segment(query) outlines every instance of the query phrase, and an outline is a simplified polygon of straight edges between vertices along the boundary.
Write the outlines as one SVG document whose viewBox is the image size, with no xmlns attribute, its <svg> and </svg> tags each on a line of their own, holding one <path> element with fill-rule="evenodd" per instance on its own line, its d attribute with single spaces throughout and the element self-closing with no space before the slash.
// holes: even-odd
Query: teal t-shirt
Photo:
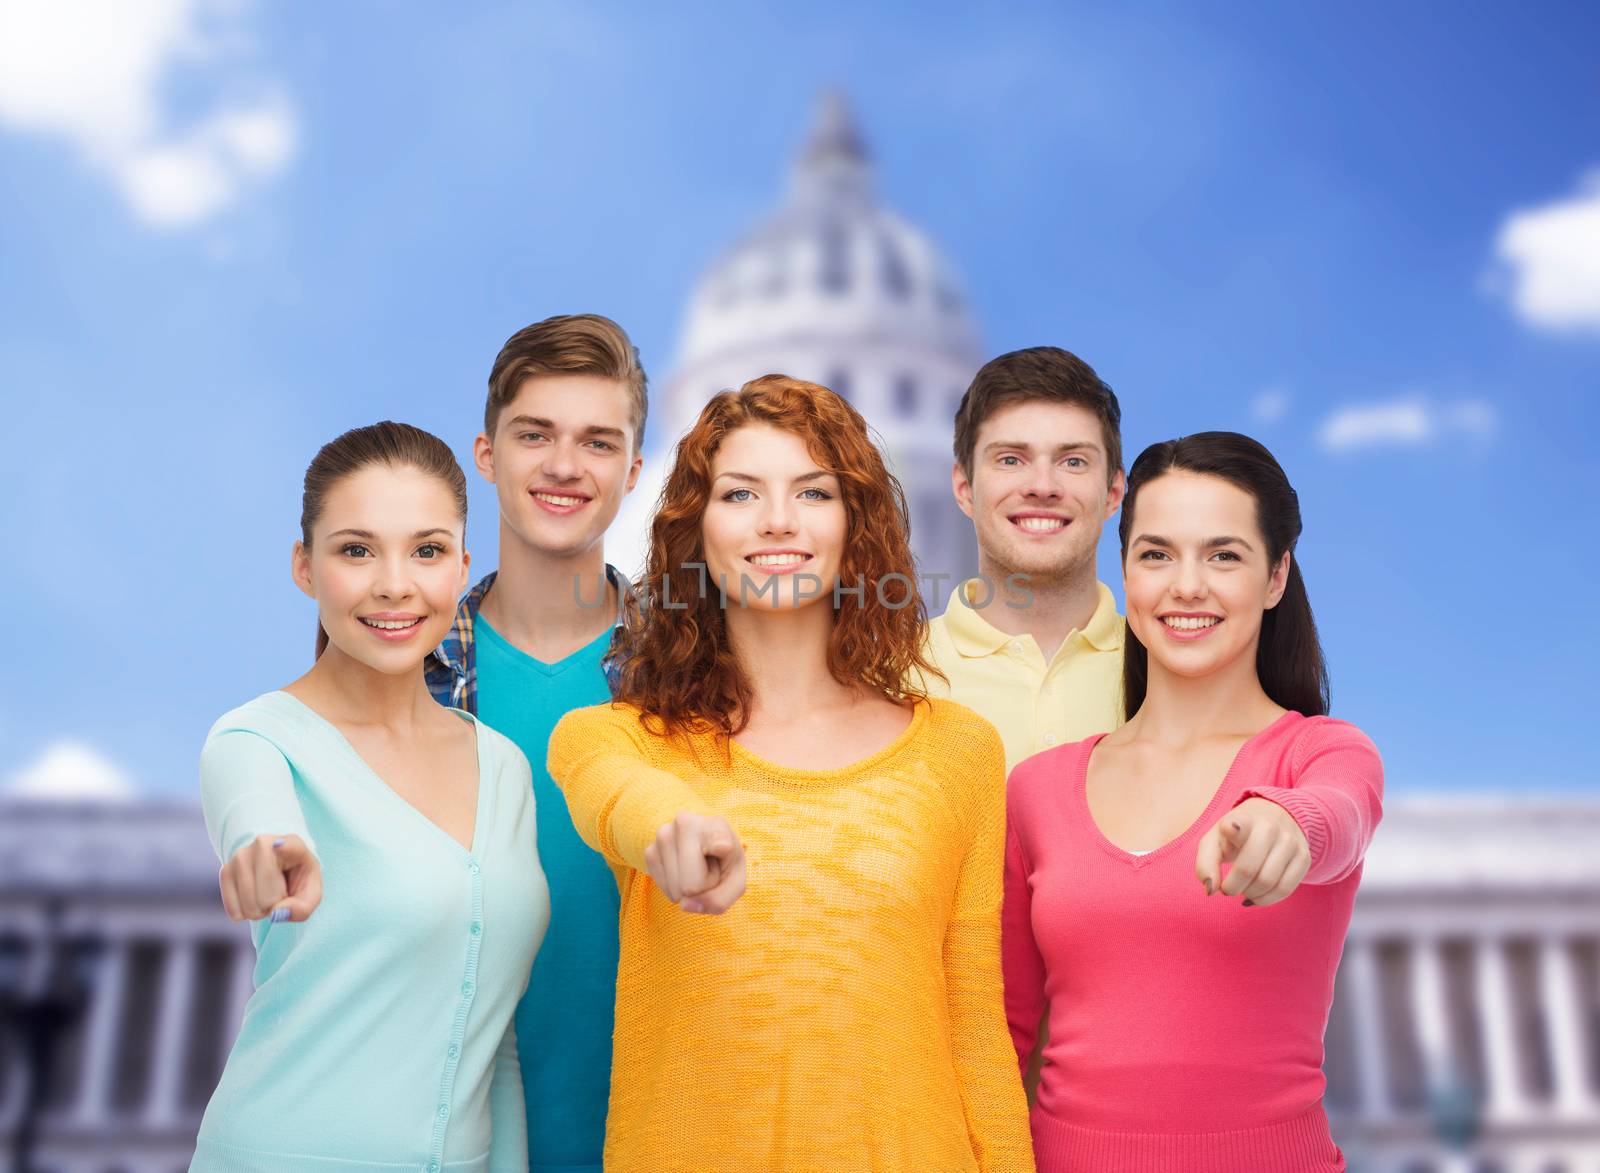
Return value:
<svg viewBox="0 0 1600 1173">
<path fill-rule="evenodd" d="M 620 898 L 615 876 L 601 856 L 582 842 L 571 821 L 565 799 L 546 769 L 548 740 L 556 724 L 569 710 L 610 701 L 610 691 L 600 663 L 613 635 L 610 630 L 556 664 L 543 663 L 514 647 L 479 614 L 474 622 L 478 718 L 521 748 L 532 767 L 539 856 L 548 879 L 551 919 L 526 991 L 514 1015 L 526 1108 L 530 1173 L 570 1173 L 601 1169 L 611 1067 Z"/>
</svg>

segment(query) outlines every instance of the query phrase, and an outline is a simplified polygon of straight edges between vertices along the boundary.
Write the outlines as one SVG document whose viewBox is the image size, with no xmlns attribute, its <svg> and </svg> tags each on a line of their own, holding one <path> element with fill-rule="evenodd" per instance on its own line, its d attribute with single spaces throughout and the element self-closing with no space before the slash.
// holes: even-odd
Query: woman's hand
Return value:
<svg viewBox="0 0 1600 1173">
<path fill-rule="evenodd" d="M 262 834 L 239 849 L 221 870 L 219 880 L 223 903 L 231 921 L 254 920 L 270 917 L 273 923 L 287 921 L 302 922 L 308 919 L 320 903 L 323 891 L 320 864 L 301 838 L 295 835 L 280 837 Z"/>
<path fill-rule="evenodd" d="M 1218 890 L 1227 895 L 1243 895 L 1245 906 L 1265 906 L 1282 901 L 1294 892 L 1306 875 L 1312 861 L 1306 836 L 1292 816 L 1282 807 L 1266 799 L 1253 796 L 1232 809 L 1202 837 L 1197 851 L 1196 874 L 1210 896 Z M 1220 866 L 1225 861 L 1232 865 L 1225 880 L 1220 879 Z"/>
<path fill-rule="evenodd" d="M 725 912 L 745 891 L 745 854 L 742 845 L 725 818 L 683 812 L 659 828 L 654 842 L 645 851 L 646 872 L 668 898 L 687 912 L 714 914 Z"/>
</svg>

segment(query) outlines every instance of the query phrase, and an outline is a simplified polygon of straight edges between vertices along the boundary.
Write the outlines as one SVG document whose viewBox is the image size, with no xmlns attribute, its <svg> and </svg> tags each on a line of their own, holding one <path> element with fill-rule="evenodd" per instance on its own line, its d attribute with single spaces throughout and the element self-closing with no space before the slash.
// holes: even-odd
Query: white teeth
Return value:
<svg viewBox="0 0 1600 1173">
<path fill-rule="evenodd" d="M 559 496 L 551 494 L 537 492 L 533 494 L 538 498 L 561 507 L 567 507 L 581 504 L 583 499 L 578 497 Z"/>
<path fill-rule="evenodd" d="M 809 556 L 801 554 L 772 554 L 751 556 L 748 560 L 753 564 L 759 566 L 777 566 L 798 564 L 807 560 Z"/>
<path fill-rule="evenodd" d="M 361 620 L 365 625 L 382 630 L 400 630 L 410 628 L 421 622 L 420 617 L 412 620 L 387 620 L 365 619 Z"/>
<path fill-rule="evenodd" d="M 1221 621 L 1216 617 L 1190 617 L 1168 616 L 1162 618 L 1162 622 L 1170 628 L 1177 630 L 1198 630 L 1214 626 Z"/>
<path fill-rule="evenodd" d="M 1065 520 L 1056 518 L 1026 517 L 1017 519 L 1015 523 L 1022 529 L 1032 532 L 1052 532 L 1062 529 L 1067 524 Z"/>
</svg>

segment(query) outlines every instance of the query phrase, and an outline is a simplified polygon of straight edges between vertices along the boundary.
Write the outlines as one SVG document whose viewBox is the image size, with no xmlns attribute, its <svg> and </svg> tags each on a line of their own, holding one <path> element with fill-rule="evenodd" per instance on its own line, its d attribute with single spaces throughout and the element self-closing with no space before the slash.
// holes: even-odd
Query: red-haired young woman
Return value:
<svg viewBox="0 0 1600 1173">
<path fill-rule="evenodd" d="M 550 772 L 565 791 L 578 831 L 618 869 L 622 881 L 621 954 L 605 1167 L 614 1173 L 674 1168 L 861 1171 L 1032 1170 L 1026 1108 L 1003 1017 L 999 945 L 1004 833 L 1004 752 L 994 728 L 958 704 L 924 698 L 905 683 L 920 661 L 924 609 L 915 585 L 904 499 L 857 411 L 822 387 L 773 374 L 714 397 L 679 445 L 655 520 L 640 610 L 625 629 L 619 703 L 569 713 L 551 739 Z"/>
</svg>

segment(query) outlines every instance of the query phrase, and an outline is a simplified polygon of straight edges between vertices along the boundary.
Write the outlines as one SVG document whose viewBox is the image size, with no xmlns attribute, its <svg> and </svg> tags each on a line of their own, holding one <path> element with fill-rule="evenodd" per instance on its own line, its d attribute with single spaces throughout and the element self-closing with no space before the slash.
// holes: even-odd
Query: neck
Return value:
<svg viewBox="0 0 1600 1173">
<path fill-rule="evenodd" d="M 537 656 L 553 648 L 581 646 L 612 625 L 618 600 L 606 581 L 603 547 L 600 541 L 574 554 L 556 554 L 531 547 L 502 523 L 500 533 L 500 563 L 494 583 L 481 607 L 495 630 L 516 646 Z"/>
<path fill-rule="evenodd" d="M 835 707 L 854 691 L 837 681 L 827 667 L 827 647 L 834 620 L 831 606 L 824 600 L 799 608 L 769 611 L 729 605 L 725 615 L 730 644 L 751 684 L 754 699 L 752 716 L 788 721 L 819 709 Z"/>
<path fill-rule="evenodd" d="M 1094 559 L 1056 579 L 1046 579 L 1036 575 L 1012 589 L 1007 580 L 1014 572 L 998 565 L 980 552 L 979 573 L 993 588 L 988 604 L 978 610 L 985 620 L 1007 635 L 1031 635 L 1048 662 L 1071 632 L 1087 627 L 1099 604 L 1099 587 Z"/>
<path fill-rule="evenodd" d="M 1202 677 L 1186 677 L 1169 672 L 1147 653 L 1148 681 L 1144 702 L 1125 728 L 1132 738 L 1153 740 L 1167 746 L 1187 746 L 1215 736 L 1253 735 L 1285 712 L 1262 689 L 1255 668 L 1255 645 L 1232 662 Z"/>
<path fill-rule="evenodd" d="M 377 671 L 330 644 L 309 671 L 287 689 L 335 724 L 358 726 L 381 726 L 396 731 L 411 728 L 438 707 L 427 688 L 421 663 L 412 671 L 393 675 Z"/>
</svg>

